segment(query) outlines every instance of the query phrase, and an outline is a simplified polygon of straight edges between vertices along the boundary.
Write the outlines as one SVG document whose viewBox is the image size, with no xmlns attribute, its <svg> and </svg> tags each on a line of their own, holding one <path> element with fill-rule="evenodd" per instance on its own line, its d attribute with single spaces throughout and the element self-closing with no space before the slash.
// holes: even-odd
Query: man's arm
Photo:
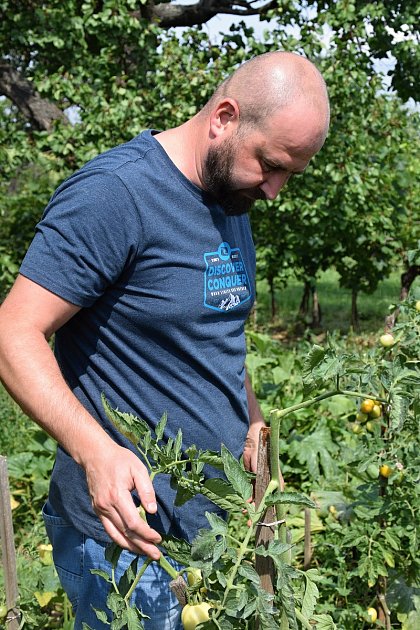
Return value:
<svg viewBox="0 0 420 630">
<path fill-rule="evenodd" d="M 78 312 L 79 308 L 20 275 L 0 309 L 0 377 L 7 389 L 25 412 L 58 441 L 61 445 L 85 471 L 93 506 L 107 533 L 116 543 L 137 553 L 146 554 L 156 559 L 161 555 L 155 545 L 162 539 L 139 515 L 130 494 L 135 488 L 146 511 L 153 513 L 157 510 L 154 490 L 145 466 L 132 452 L 116 444 L 81 404 L 66 384 L 48 342 L 53 333 Z"/>
<path fill-rule="evenodd" d="M 245 381 L 245 386 L 247 394 L 248 406 L 250 425 L 245 444 L 243 456 L 245 467 L 250 471 L 256 473 L 257 469 L 258 444 L 261 427 L 262 428 L 266 426 L 261 410 L 253 390 L 248 374 L 246 372 Z"/>
</svg>

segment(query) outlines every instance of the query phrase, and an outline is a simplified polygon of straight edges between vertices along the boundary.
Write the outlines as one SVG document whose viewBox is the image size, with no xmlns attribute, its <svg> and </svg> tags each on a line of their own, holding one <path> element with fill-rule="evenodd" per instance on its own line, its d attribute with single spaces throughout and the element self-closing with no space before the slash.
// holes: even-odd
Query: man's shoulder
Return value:
<svg viewBox="0 0 420 630">
<path fill-rule="evenodd" d="M 145 130 L 126 143 L 114 147 L 98 155 L 84 165 L 80 171 L 85 172 L 99 170 L 104 170 L 110 172 L 116 172 L 121 169 L 128 168 L 143 161 L 147 154 L 156 149 L 156 144 L 153 140 L 151 130 Z"/>
</svg>

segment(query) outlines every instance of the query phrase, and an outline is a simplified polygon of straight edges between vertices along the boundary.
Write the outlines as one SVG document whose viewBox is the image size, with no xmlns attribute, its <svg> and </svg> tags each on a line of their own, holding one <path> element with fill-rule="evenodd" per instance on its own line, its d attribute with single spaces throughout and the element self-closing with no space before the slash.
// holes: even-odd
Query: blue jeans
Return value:
<svg viewBox="0 0 420 630">
<path fill-rule="evenodd" d="M 52 510 L 48 503 L 44 506 L 43 515 L 48 536 L 53 547 L 53 556 L 56 569 L 63 588 L 69 598 L 75 614 L 74 630 L 81 630 L 83 621 L 95 630 L 109 630 L 109 626 L 98 620 L 93 608 L 109 612 L 106 606 L 106 600 L 110 586 L 104 579 L 91 573 L 90 569 L 101 569 L 110 574 L 111 566 L 105 559 L 105 544 L 88 537 L 74 528 Z M 132 602 L 150 618 L 143 621 L 145 630 L 182 630 L 181 618 L 181 607 L 169 588 L 170 576 L 156 563 L 151 563 L 141 578 L 132 598 Z M 135 557 L 131 552 L 124 550 L 121 554 L 116 572 L 116 583 Z M 182 567 L 168 557 L 169 562 L 179 571 Z M 139 557 L 139 568 L 142 563 L 142 557 Z"/>
</svg>

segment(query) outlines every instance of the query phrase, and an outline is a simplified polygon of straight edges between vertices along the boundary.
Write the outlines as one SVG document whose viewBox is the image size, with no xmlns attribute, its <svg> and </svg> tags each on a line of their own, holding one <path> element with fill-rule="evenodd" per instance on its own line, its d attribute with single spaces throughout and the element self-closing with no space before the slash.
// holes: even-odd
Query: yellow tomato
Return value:
<svg viewBox="0 0 420 630">
<path fill-rule="evenodd" d="M 369 399 L 365 399 L 361 404 L 360 409 L 361 412 L 365 414 L 369 414 L 372 410 L 375 404 L 373 400 Z"/>
<path fill-rule="evenodd" d="M 379 471 L 380 471 L 380 475 L 384 477 L 384 478 L 388 478 L 390 477 L 392 473 L 392 469 L 389 465 L 385 464 L 383 464 L 382 466 L 381 464 Z"/>
<path fill-rule="evenodd" d="M 369 609 L 368 607 L 367 613 L 372 623 L 374 623 L 377 619 L 377 612 L 375 608 L 371 607 Z"/>
</svg>

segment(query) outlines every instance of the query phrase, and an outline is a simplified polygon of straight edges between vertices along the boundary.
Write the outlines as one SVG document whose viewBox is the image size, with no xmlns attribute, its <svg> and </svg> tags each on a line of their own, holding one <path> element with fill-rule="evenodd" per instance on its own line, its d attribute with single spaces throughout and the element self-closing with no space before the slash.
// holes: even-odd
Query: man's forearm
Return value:
<svg viewBox="0 0 420 630">
<path fill-rule="evenodd" d="M 245 381 L 245 385 L 247 396 L 249 417 L 250 425 L 257 423 L 265 426 L 265 422 L 258 402 L 254 392 L 247 372 L 246 371 Z"/>
<path fill-rule="evenodd" d="M 81 404 L 71 391 L 63 378 L 47 341 L 41 333 L 14 327 L 13 323 L 6 324 L 2 322 L 0 338 L 0 376 L 6 388 L 28 416 L 34 420 L 62 446 L 79 464 L 84 465 L 85 454 L 91 450 L 92 443 L 105 445 L 112 440 Z"/>
</svg>

